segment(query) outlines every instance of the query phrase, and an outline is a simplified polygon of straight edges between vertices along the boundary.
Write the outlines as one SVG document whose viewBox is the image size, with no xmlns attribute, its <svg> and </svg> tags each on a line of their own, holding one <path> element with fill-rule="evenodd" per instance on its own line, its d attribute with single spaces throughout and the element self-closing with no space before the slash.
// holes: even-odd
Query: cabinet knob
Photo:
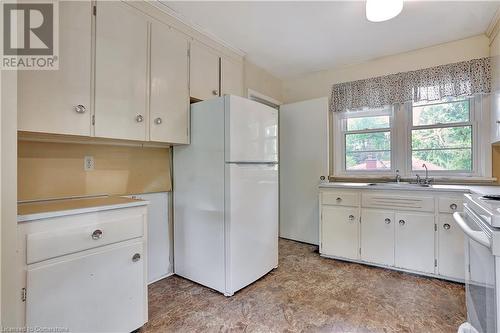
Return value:
<svg viewBox="0 0 500 333">
<path fill-rule="evenodd" d="M 159 117 L 157 118 L 155 118 L 154 123 L 158 125 L 160 125 L 162 123 L 162 119 Z"/>
<path fill-rule="evenodd" d="M 351 222 L 352 221 L 355 219 L 354 215 L 349 215 L 348 218 Z"/>
<path fill-rule="evenodd" d="M 449 206 L 451 210 L 456 210 L 457 208 L 457 204 L 453 203 L 451 204 L 449 205 L 451 206 Z"/>
<path fill-rule="evenodd" d="M 338 197 L 336 199 L 337 204 L 338 202 L 339 204 L 342 200 L 342 198 Z"/>
<path fill-rule="evenodd" d="M 86 111 L 86 109 L 84 105 L 76 105 L 74 108 L 75 112 L 81 114 L 85 113 Z"/>
<path fill-rule="evenodd" d="M 138 253 L 135 253 L 132 257 L 132 261 L 135 262 L 139 261 L 141 257 L 142 256 Z"/>
<path fill-rule="evenodd" d="M 391 223 L 391 219 L 389 218 L 385 218 L 385 220 L 384 220 L 386 224 L 390 224 Z"/>
<path fill-rule="evenodd" d="M 499 124 L 500 124 L 500 120 L 497 120 L 496 123 Z"/>
<path fill-rule="evenodd" d="M 143 116 L 139 114 L 139 115 L 136 116 L 136 122 L 140 123 L 144 121 L 144 117 Z"/>
<path fill-rule="evenodd" d="M 212 93 L 214 95 L 218 95 L 218 90 L 213 90 Z"/>
<path fill-rule="evenodd" d="M 445 230 L 449 230 L 451 228 L 450 224 L 446 223 L 444 225 L 443 223 L 443 227 Z"/>
<path fill-rule="evenodd" d="M 399 219 L 399 223 L 402 227 L 403 226 L 405 225 L 405 221 L 401 219 L 400 221 Z"/>
<path fill-rule="evenodd" d="M 102 230 L 98 229 L 96 229 L 91 235 L 91 236 L 93 240 L 97 240 L 101 238 L 102 238 L 102 234 L 103 234 Z"/>
</svg>

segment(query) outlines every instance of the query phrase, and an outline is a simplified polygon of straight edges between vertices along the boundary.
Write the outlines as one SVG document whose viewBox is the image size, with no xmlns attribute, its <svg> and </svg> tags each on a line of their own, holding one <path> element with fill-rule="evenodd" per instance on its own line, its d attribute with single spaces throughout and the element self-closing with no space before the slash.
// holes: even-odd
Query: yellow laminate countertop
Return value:
<svg viewBox="0 0 500 333">
<path fill-rule="evenodd" d="M 50 200 L 45 201 L 27 202 L 18 204 L 18 222 L 22 222 L 54 217 L 61 216 L 93 212 L 97 211 L 114 209 L 146 205 L 150 203 L 147 201 L 115 196 L 103 196 L 99 197 L 79 198 L 72 199 Z"/>
</svg>

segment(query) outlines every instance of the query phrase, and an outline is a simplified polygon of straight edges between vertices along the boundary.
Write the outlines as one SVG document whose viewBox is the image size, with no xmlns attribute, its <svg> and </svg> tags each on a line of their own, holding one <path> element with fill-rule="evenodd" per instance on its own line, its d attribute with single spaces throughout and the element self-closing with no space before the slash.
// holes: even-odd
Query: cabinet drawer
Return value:
<svg viewBox="0 0 500 333">
<path fill-rule="evenodd" d="M 328 205 L 347 206 L 359 206 L 360 202 L 359 195 L 358 193 L 344 192 L 340 192 L 337 191 L 333 192 L 322 192 L 322 204 Z"/>
<path fill-rule="evenodd" d="M 454 197 L 456 198 L 448 197 L 442 197 L 440 198 L 439 199 L 439 205 L 438 203 L 440 213 L 447 213 L 462 212 L 463 210 L 463 198 L 461 197 Z"/>
<path fill-rule="evenodd" d="M 410 196 L 380 193 L 364 193 L 362 197 L 362 206 L 365 207 L 385 209 L 389 208 L 397 210 L 404 210 L 425 211 L 430 212 L 434 211 L 434 197 L 430 196 Z"/>
<path fill-rule="evenodd" d="M 65 228 L 52 231 L 32 233 L 27 235 L 27 264 L 31 264 L 37 262 L 64 255 L 97 247 L 143 236 L 143 215 L 138 215 L 104 222 L 85 225 L 72 228 Z"/>
</svg>

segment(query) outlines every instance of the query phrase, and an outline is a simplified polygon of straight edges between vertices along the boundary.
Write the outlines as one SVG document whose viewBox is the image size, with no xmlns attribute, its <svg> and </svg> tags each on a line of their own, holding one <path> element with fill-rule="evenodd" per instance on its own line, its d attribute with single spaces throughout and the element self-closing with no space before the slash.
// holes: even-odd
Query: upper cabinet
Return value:
<svg viewBox="0 0 500 333">
<path fill-rule="evenodd" d="M 234 61 L 227 58 L 221 58 L 221 95 L 228 94 L 242 96 L 243 94 L 243 63 Z"/>
<path fill-rule="evenodd" d="M 135 10 L 125 3 L 116 1 L 101 1 L 97 3 L 96 28 L 95 90 L 95 136 L 108 138 L 138 140 L 147 140 L 148 117 L 147 112 L 147 84 L 148 72 L 147 68 L 148 48 L 148 21 Z"/>
<path fill-rule="evenodd" d="M 212 49 L 196 41 L 192 41 L 190 49 L 190 96 L 198 100 L 206 100 L 220 95 L 219 90 L 219 55 Z"/>
<path fill-rule="evenodd" d="M 221 55 L 219 51 L 193 39 L 163 21 L 160 14 L 154 17 L 147 15 L 140 9 L 144 2 L 110 1 L 60 1 L 59 48 L 59 70 L 20 71 L 18 75 L 18 129 L 22 131 L 140 141 L 147 141 L 171 144 L 189 144 L 189 117 L 190 97 L 199 100 L 209 99 L 221 95 L 221 85 L 223 94 L 242 95 L 243 67 L 241 61 Z"/>
<path fill-rule="evenodd" d="M 59 6 L 59 70 L 27 70 L 18 72 L 18 129 L 24 131 L 87 136 L 91 135 L 91 112 L 90 108 L 91 92 L 91 41 L 92 7 L 90 1 L 60 1 Z"/>
<path fill-rule="evenodd" d="M 173 29 L 154 21 L 151 27 L 151 77 L 150 100 L 150 141 L 178 143 L 189 144 L 189 65 L 188 56 L 189 44 L 187 38 Z"/>
</svg>

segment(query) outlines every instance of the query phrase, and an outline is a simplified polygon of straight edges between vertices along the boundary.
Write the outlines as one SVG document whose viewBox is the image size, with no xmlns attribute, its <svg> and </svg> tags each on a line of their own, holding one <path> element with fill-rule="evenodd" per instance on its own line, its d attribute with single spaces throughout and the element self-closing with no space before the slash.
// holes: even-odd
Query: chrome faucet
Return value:
<svg viewBox="0 0 500 333">
<path fill-rule="evenodd" d="M 398 184 L 400 183 L 401 179 L 401 177 L 399 173 L 399 170 L 396 170 L 396 175 L 395 179 Z"/>
<path fill-rule="evenodd" d="M 425 179 L 422 180 L 422 183 L 426 185 L 429 185 L 432 181 L 432 179 L 428 177 L 428 169 L 425 163 L 421 165 L 423 166 L 422 167 L 426 168 L 425 169 Z"/>
</svg>

